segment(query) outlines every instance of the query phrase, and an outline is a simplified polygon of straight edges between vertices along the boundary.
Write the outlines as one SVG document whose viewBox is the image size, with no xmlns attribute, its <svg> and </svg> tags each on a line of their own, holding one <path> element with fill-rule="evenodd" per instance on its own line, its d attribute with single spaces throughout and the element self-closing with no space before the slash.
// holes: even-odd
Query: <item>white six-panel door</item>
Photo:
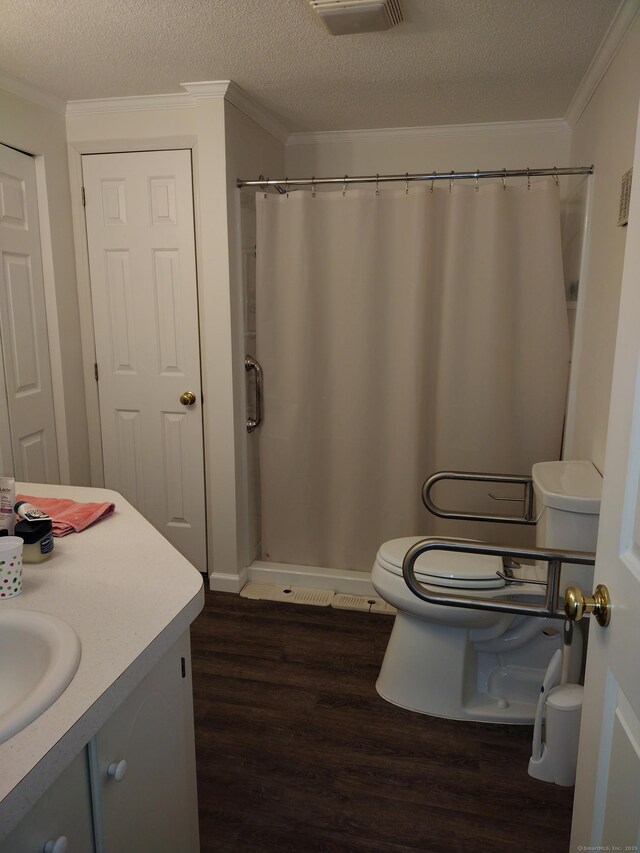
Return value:
<svg viewBox="0 0 640 853">
<path fill-rule="evenodd" d="M 187 150 L 88 155 L 83 156 L 87 233 L 97 361 L 105 485 L 120 492 L 201 571 L 206 571 L 203 441 L 191 159 Z M 187 407 L 180 402 L 181 394 L 192 390 L 197 401 Z"/>
<path fill-rule="evenodd" d="M 609 424 L 594 583 L 607 585 L 612 601 L 611 623 L 601 628 L 591 617 L 572 830 L 571 850 L 603 850 L 636 851 L 640 848 L 640 425 L 640 130 L 637 135 L 630 216 L 627 235 Z M 582 589 L 587 596 L 592 590 Z"/>
<path fill-rule="evenodd" d="M 12 474 L 21 481 L 59 483 L 59 470 L 55 429 L 40 242 L 34 158 L 0 144 L 0 334 L 4 367 L 4 377 L 0 384 L 0 392 L 5 391 L 6 398 L 0 405 L 0 436 L 3 473 Z"/>
</svg>

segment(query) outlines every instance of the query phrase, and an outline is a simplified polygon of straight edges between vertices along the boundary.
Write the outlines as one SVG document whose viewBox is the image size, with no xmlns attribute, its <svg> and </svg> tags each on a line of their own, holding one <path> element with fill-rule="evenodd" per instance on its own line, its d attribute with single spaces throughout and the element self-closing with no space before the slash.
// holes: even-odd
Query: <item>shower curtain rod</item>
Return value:
<svg viewBox="0 0 640 853">
<path fill-rule="evenodd" d="M 295 179 L 285 179 L 271 180 L 261 176 L 256 180 L 247 180 L 237 179 L 237 187 L 259 187 L 264 189 L 272 185 L 281 193 L 285 193 L 287 189 L 296 186 L 316 186 L 328 184 L 341 184 L 345 187 L 350 184 L 394 182 L 412 182 L 446 180 L 471 179 L 499 178 L 526 177 L 552 176 L 556 178 L 569 175 L 589 175 L 594 173 L 594 165 L 593 166 L 511 169 L 455 172 L 440 172 L 409 174 L 353 176 Z"/>
</svg>

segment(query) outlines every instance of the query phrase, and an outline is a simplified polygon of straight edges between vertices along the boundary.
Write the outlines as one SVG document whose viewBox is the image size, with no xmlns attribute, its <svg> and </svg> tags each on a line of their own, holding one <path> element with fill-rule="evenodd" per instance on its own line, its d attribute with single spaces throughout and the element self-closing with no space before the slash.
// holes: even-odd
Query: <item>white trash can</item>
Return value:
<svg viewBox="0 0 640 853">
<path fill-rule="evenodd" d="M 545 702 L 545 734 L 544 738 L 548 759 L 552 769 L 553 781 L 560 786 L 571 786 L 575 784 L 579 737 L 584 688 L 577 684 L 564 684 L 551 689 Z"/>
</svg>

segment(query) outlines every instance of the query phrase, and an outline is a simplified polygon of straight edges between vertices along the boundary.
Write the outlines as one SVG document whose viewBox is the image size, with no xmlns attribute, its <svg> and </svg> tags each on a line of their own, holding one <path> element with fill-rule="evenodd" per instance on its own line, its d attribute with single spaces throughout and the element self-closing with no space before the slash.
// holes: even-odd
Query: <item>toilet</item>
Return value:
<svg viewBox="0 0 640 853">
<path fill-rule="evenodd" d="M 378 693 L 389 702 L 420 713 L 453 719 L 515 724 L 532 724 L 542 681 L 552 655 L 563 646 L 563 620 L 453 607 L 425 602 L 410 592 L 401 572 L 405 553 L 423 537 L 406 537 L 385 542 L 379 549 L 370 577 L 379 596 L 398 610 L 376 686 Z M 536 524 L 536 547 L 558 550 L 594 552 L 596 547 L 602 477 L 590 461 L 538 462 L 532 469 Z M 416 563 L 416 576 L 420 583 L 439 592 L 461 590 L 480 597 L 535 601 L 544 597 L 544 586 L 524 582 L 546 579 L 546 563 L 521 566 L 513 570 L 515 584 L 499 576 L 505 574 L 501 557 L 444 551 L 422 553 Z M 572 585 L 591 590 L 593 567 L 563 563 L 560 581 L 561 591 Z M 570 647 L 565 647 L 567 680 L 578 683 L 582 665 L 583 633 L 576 627 Z"/>
</svg>

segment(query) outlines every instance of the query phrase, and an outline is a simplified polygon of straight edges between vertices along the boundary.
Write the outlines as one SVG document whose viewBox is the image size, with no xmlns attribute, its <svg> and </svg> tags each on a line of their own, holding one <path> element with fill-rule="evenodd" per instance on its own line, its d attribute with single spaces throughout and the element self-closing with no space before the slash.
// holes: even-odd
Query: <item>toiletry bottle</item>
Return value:
<svg viewBox="0 0 640 853">
<path fill-rule="evenodd" d="M 0 477 L 0 535 L 13 535 L 14 521 L 15 485 L 15 481 L 13 477 L 3 477 Z"/>
<path fill-rule="evenodd" d="M 51 521 L 50 516 L 32 504 L 26 501 L 19 501 L 15 504 L 14 509 L 15 513 L 20 517 L 30 522 Z"/>
</svg>

